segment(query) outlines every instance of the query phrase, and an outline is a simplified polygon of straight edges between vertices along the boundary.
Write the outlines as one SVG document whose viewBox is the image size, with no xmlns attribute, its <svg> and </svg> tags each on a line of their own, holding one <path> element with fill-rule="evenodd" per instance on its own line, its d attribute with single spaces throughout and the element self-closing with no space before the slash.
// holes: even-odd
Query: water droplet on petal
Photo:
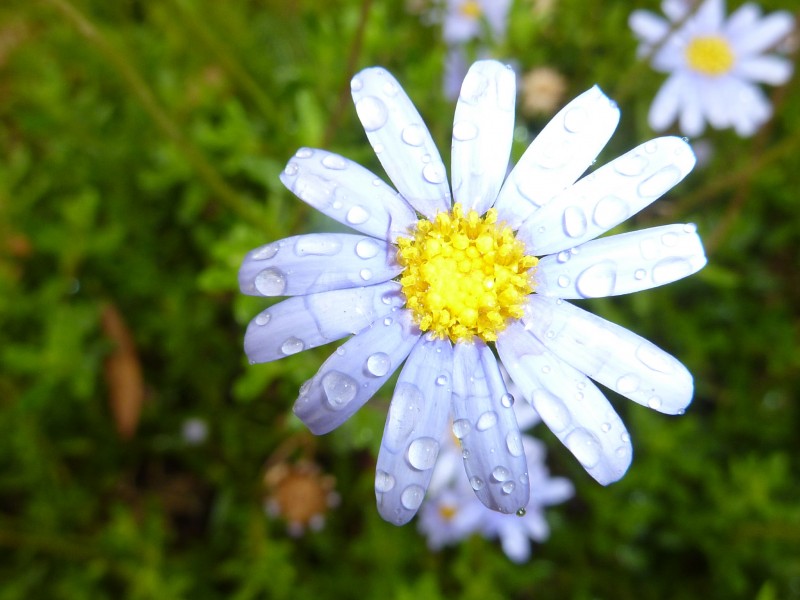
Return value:
<svg viewBox="0 0 800 600">
<path fill-rule="evenodd" d="M 434 467 L 439 450 L 439 443 L 434 439 L 430 437 L 422 437 L 415 440 L 408 446 L 407 459 L 410 465 L 417 470 L 426 470 Z"/>
<path fill-rule="evenodd" d="M 625 432 L 620 435 L 621 442 L 628 443 L 630 442 L 630 435 L 626 432 Z"/>
<path fill-rule="evenodd" d="M 587 125 L 588 117 L 586 110 L 582 107 L 578 106 L 567 111 L 567 112 L 564 116 L 564 127 L 568 132 L 577 133 L 584 129 Z"/>
<path fill-rule="evenodd" d="M 682 176 L 681 171 L 676 165 L 667 165 L 657 171 L 639 184 L 637 190 L 640 195 L 645 198 L 652 198 L 659 197 L 679 182 Z"/>
<path fill-rule="evenodd" d="M 663 245 L 669 247 L 673 247 L 679 242 L 679 237 L 677 233 L 673 232 L 669 232 L 662 235 L 661 240 Z"/>
<path fill-rule="evenodd" d="M 506 467 L 500 466 L 496 466 L 493 470 L 491 474 L 492 478 L 496 481 L 501 482 L 507 481 L 511 477 L 511 473 Z"/>
<path fill-rule="evenodd" d="M 382 352 L 378 352 L 369 356 L 366 361 L 366 369 L 368 373 L 376 377 L 383 377 L 389 370 L 391 365 L 391 361 L 388 355 Z"/>
<path fill-rule="evenodd" d="M 356 397 L 358 389 L 358 384 L 356 380 L 345 374 L 335 371 L 330 371 L 323 376 L 321 380 L 322 387 L 325 393 L 328 406 L 334 410 L 342 410 Z"/>
<path fill-rule="evenodd" d="M 484 431 L 489 429 L 495 426 L 498 420 L 497 414 L 493 411 L 486 411 L 479 417 L 476 424 L 476 428 L 480 431 Z"/>
<path fill-rule="evenodd" d="M 313 150 L 312 150 L 308 148 L 299 148 L 295 154 L 295 157 L 303 159 L 309 158 L 314 155 L 313 154 Z"/>
<path fill-rule="evenodd" d="M 637 176 L 643 173 L 649 162 L 648 160 L 640 155 L 630 154 L 619 158 L 613 162 L 613 167 L 616 172 L 624 176 L 633 177 Z"/>
<path fill-rule="evenodd" d="M 358 100 L 355 104 L 356 111 L 366 132 L 370 132 L 381 128 L 386 124 L 388 117 L 388 111 L 383 101 L 378 98 L 371 96 L 367 96 Z"/>
<path fill-rule="evenodd" d="M 555 433 L 563 431 L 568 427 L 572 419 L 568 409 L 560 399 L 545 390 L 540 389 L 533 392 L 532 401 L 534 407 L 548 427 Z"/>
<path fill-rule="evenodd" d="M 341 249 L 342 245 L 339 239 L 323 235 L 312 235 L 314 234 L 301 237 L 297 240 L 294 246 L 294 251 L 297 256 L 315 255 L 320 256 L 332 256 L 337 254 Z"/>
<path fill-rule="evenodd" d="M 604 433 L 608 433 L 611 429 L 611 424 L 607 422 L 603 422 L 601 426 L 601 429 Z"/>
<path fill-rule="evenodd" d="M 422 173 L 424 179 L 430 183 L 437 184 L 444 182 L 446 179 L 446 172 L 443 164 L 437 161 L 428 164 L 423 168 Z"/>
<path fill-rule="evenodd" d="M 285 291 L 287 283 L 285 274 L 280 270 L 274 267 L 270 267 L 260 272 L 256 277 L 254 283 L 256 290 L 261 294 L 265 296 L 275 296 L 280 295 Z"/>
<path fill-rule="evenodd" d="M 273 258 L 276 255 L 280 248 L 280 244 L 276 242 L 260 248 L 252 252 L 251 257 L 254 260 L 265 260 Z"/>
<path fill-rule="evenodd" d="M 353 91 L 360 91 L 363 87 L 363 82 L 360 77 L 356 76 L 351 79 L 351 83 L 350 83 L 352 92 Z"/>
<path fill-rule="evenodd" d="M 604 297 L 612 295 L 616 284 L 616 264 L 610 260 L 604 260 L 593 265 L 584 270 L 578 277 L 576 281 L 576 288 L 579 294 L 586 298 L 595 298 Z"/>
<path fill-rule="evenodd" d="M 523 517 L 527 514 L 525 508 L 520 508 L 516 511 L 515 515 L 519 517 Z"/>
<path fill-rule="evenodd" d="M 284 169 L 284 174 L 290 176 L 294 176 L 298 174 L 299 170 L 299 166 L 293 162 L 289 162 Z"/>
<path fill-rule="evenodd" d="M 478 134 L 478 128 L 474 123 L 467 121 L 460 121 L 454 124 L 452 136 L 455 140 L 462 141 L 467 141 L 476 138 Z"/>
<path fill-rule="evenodd" d="M 270 322 L 271 316 L 269 310 L 267 309 L 258 314 L 255 318 L 255 323 L 260 326 L 263 326 Z"/>
<path fill-rule="evenodd" d="M 468 420 L 464 419 L 458 419 L 453 422 L 452 429 L 454 435 L 459 439 L 463 439 L 471 430 L 471 426 Z"/>
<path fill-rule="evenodd" d="M 390 97 L 394 97 L 398 93 L 399 89 L 398 85 L 391 81 L 387 81 L 383 86 L 383 93 Z"/>
<path fill-rule="evenodd" d="M 377 470 L 375 480 L 375 492 L 384 493 L 391 491 L 395 485 L 395 479 L 392 475 L 385 471 Z"/>
<path fill-rule="evenodd" d="M 281 352 L 285 355 L 289 355 L 298 353 L 304 349 L 304 345 L 303 341 L 295 337 L 290 337 L 285 340 L 281 346 Z"/>
<path fill-rule="evenodd" d="M 646 270 L 642 269 L 637 269 L 634 273 L 634 277 L 635 279 L 640 281 L 644 279 L 645 279 L 646 275 L 647 275 Z"/>
<path fill-rule="evenodd" d="M 652 271 L 652 276 L 654 283 L 661 285 L 667 283 L 686 277 L 692 273 L 692 264 L 687 260 L 680 257 L 670 257 L 661 260 L 654 265 Z"/>
<path fill-rule="evenodd" d="M 564 442 L 568 448 L 585 468 L 590 469 L 599 463 L 602 453 L 602 448 L 597 438 L 589 431 L 583 428 L 576 428 L 567 436 Z"/>
<path fill-rule="evenodd" d="M 563 225 L 565 233 L 569 236 L 574 238 L 582 236 L 586 233 L 587 225 L 587 220 L 584 212 L 579 206 L 569 206 L 564 210 L 563 217 Z"/>
<path fill-rule="evenodd" d="M 356 255 L 360 258 L 367 259 L 375 257 L 380 251 L 380 246 L 372 240 L 362 239 L 355 246 Z"/>
<path fill-rule="evenodd" d="M 612 227 L 624 221 L 629 215 L 629 208 L 627 203 L 622 199 L 616 196 L 610 195 L 601 199 L 595 206 L 592 217 L 593 221 L 600 227 L 607 229 Z"/>
<path fill-rule="evenodd" d="M 343 170 L 348 166 L 346 161 L 343 157 L 333 154 L 327 154 L 322 158 L 321 164 L 325 167 L 334 170 Z"/>
<path fill-rule="evenodd" d="M 616 387 L 617 392 L 624 395 L 632 393 L 638 389 L 640 385 L 640 379 L 636 374 L 630 373 L 617 378 Z"/>
<path fill-rule="evenodd" d="M 435 380 L 436 385 L 441 386 L 445 385 L 448 383 L 448 379 L 447 375 L 443 374 L 438 376 Z"/>
<path fill-rule="evenodd" d="M 506 482 L 502 484 L 501 489 L 503 493 L 507 495 L 512 493 L 517 485 L 512 481 L 506 481 Z"/>
<path fill-rule="evenodd" d="M 659 410 L 662 405 L 662 401 L 660 397 L 656 396 L 653 396 L 647 400 L 647 406 L 654 410 Z"/>
<path fill-rule="evenodd" d="M 409 510 L 417 510 L 421 504 L 424 497 L 424 489 L 418 485 L 410 485 L 401 493 L 400 500 L 403 507 Z"/>
<path fill-rule="evenodd" d="M 476 476 L 470 478 L 469 482 L 473 490 L 479 491 L 484 488 L 485 484 L 483 480 Z"/>
<path fill-rule="evenodd" d="M 558 253 L 557 257 L 557 261 L 560 263 L 566 263 L 569 259 L 571 255 L 568 251 L 562 251 Z"/>
<path fill-rule="evenodd" d="M 401 137 L 402 141 L 411 146 L 417 147 L 422 145 L 425 140 L 425 130 L 420 125 L 412 124 L 407 126 L 402 130 Z"/>
<path fill-rule="evenodd" d="M 524 449 L 521 437 L 518 433 L 511 431 L 506 437 L 506 445 L 509 452 L 512 456 L 517 457 L 522 456 Z"/>
<path fill-rule="evenodd" d="M 569 277 L 565 275 L 560 275 L 557 279 L 557 283 L 560 287 L 565 288 L 569 286 L 571 281 Z"/>
<path fill-rule="evenodd" d="M 646 366 L 652 370 L 664 373 L 671 373 L 673 370 L 673 364 L 670 356 L 651 343 L 645 341 L 639 345 L 635 352 L 636 357 Z"/>
<path fill-rule="evenodd" d="M 347 222 L 352 225 L 358 225 L 362 224 L 368 220 L 370 216 L 368 212 L 364 207 L 356 205 L 350 208 L 345 217 Z"/>
<path fill-rule="evenodd" d="M 363 269 L 361 270 L 360 270 L 359 274 L 362 280 L 367 281 L 371 279 L 373 275 L 372 271 L 369 269 Z"/>
<path fill-rule="evenodd" d="M 500 402 L 503 407 L 508 408 L 512 407 L 515 401 L 514 396 L 508 393 L 504 393 L 500 398 Z"/>
</svg>

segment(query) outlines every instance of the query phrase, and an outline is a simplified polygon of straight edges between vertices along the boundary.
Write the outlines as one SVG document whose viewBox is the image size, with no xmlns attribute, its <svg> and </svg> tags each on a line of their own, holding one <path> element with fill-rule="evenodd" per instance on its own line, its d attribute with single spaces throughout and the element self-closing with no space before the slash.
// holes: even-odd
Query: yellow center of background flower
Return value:
<svg viewBox="0 0 800 600">
<path fill-rule="evenodd" d="M 482 10 L 480 4 L 475 0 L 468 0 L 461 5 L 459 10 L 463 16 L 476 19 L 482 15 Z"/>
<path fill-rule="evenodd" d="M 687 61 L 690 67 L 696 71 L 707 75 L 716 76 L 727 73 L 732 68 L 734 61 L 734 54 L 727 40 L 719 36 L 704 36 L 693 39 L 686 48 L 685 52 Z"/>
<path fill-rule="evenodd" d="M 492 208 L 482 217 L 474 210 L 465 215 L 457 202 L 450 213 L 438 213 L 433 221 L 423 219 L 418 221 L 413 237 L 398 239 L 398 260 L 405 269 L 400 280 L 407 303 L 419 327 L 441 338 L 449 337 L 453 342 L 471 340 L 475 335 L 485 341 L 495 341 L 498 333 L 506 327 L 509 318 L 522 318 L 525 297 L 534 291 L 530 270 L 538 264 L 537 258 L 525 255 L 524 246 L 509 227 L 497 226 L 497 212 Z"/>
</svg>

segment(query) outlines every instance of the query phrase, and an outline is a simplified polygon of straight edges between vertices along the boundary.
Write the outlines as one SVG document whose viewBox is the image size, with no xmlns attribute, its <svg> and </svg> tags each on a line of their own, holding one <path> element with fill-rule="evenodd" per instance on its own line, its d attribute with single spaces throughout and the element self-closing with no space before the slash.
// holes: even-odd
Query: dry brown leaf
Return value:
<svg viewBox="0 0 800 600">
<path fill-rule="evenodd" d="M 132 438 L 138 426 L 144 399 L 144 385 L 140 363 L 133 338 L 130 331 L 118 309 L 113 304 L 106 304 L 103 308 L 101 316 L 102 328 L 105 334 L 114 344 L 114 348 L 106 358 L 105 365 L 105 375 L 109 392 L 109 403 L 116 429 L 120 437 L 127 440 Z"/>
</svg>

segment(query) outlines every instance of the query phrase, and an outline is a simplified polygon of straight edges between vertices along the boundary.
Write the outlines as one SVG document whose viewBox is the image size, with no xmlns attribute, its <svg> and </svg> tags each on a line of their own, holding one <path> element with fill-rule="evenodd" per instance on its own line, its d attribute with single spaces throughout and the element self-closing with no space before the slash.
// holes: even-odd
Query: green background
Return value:
<svg viewBox="0 0 800 600">
<path fill-rule="evenodd" d="M 384 389 L 344 427 L 317 439 L 289 412 L 300 384 L 312 375 L 331 349 L 316 349 L 267 365 L 248 366 L 241 347 L 245 324 L 268 302 L 239 295 L 235 275 L 245 251 L 279 238 L 332 227 L 281 187 L 277 175 L 298 146 L 327 147 L 382 173 L 353 111 L 348 80 L 359 68 L 379 64 L 393 72 L 418 106 L 447 162 L 453 106 L 440 92 L 445 49 L 440 32 L 400 1 L 6 0 L 0 5 L 0 598 L 277 598 L 484 599 L 800 598 L 800 502 L 798 429 L 800 202 L 800 79 L 770 92 L 776 117 L 749 140 L 713 130 L 704 137 L 709 158 L 666 197 L 624 225 L 625 230 L 672 222 L 697 222 L 710 262 L 698 275 L 661 289 L 582 304 L 654 341 L 680 358 L 695 375 L 696 399 L 684 417 L 663 416 L 609 393 L 634 438 L 634 462 L 625 479 L 605 489 L 597 485 L 544 427 L 533 432 L 547 443 L 550 470 L 575 482 L 575 499 L 547 511 L 553 533 L 524 566 L 510 563 L 495 542 L 474 537 L 438 553 L 430 553 L 414 522 L 399 529 L 380 520 L 374 506 L 374 463 L 391 390 Z M 559 0 L 545 13 L 520 0 L 513 7 L 507 38 L 488 50 L 523 70 L 548 64 L 567 77 L 566 101 L 597 82 L 621 106 L 621 124 L 598 165 L 655 135 L 646 126 L 647 108 L 664 77 L 635 59 L 635 41 L 627 25 L 630 1 Z M 325 529 L 295 538 L 263 511 L 265 466 L 284 460 L 310 460 L 335 478 L 340 505 L 328 513 Z M 515 159 L 548 118 L 519 116 Z M 193 444 L 181 433 L 188 418 L 206 422 L 208 439 Z"/>
</svg>

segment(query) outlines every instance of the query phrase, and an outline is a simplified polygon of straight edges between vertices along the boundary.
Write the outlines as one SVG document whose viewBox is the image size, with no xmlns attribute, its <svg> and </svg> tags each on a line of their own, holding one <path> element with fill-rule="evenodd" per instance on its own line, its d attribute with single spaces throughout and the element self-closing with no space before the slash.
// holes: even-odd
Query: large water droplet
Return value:
<svg viewBox="0 0 800 600">
<path fill-rule="evenodd" d="M 322 158 L 321 164 L 325 167 L 329 169 L 336 170 L 344 170 L 347 166 L 347 162 L 343 157 L 333 154 L 327 154 Z"/>
<path fill-rule="evenodd" d="M 661 398 L 657 396 L 653 396 L 648 399 L 647 403 L 648 407 L 654 410 L 659 410 L 663 403 Z"/>
<path fill-rule="evenodd" d="M 453 434 L 459 439 L 463 439 L 471 430 L 471 426 L 468 420 L 464 419 L 458 419 L 453 422 L 452 428 Z"/>
<path fill-rule="evenodd" d="M 644 172 L 649 162 L 645 157 L 637 154 L 630 154 L 623 156 L 613 162 L 613 167 L 616 172 L 624 176 L 633 177 L 637 176 Z"/>
<path fill-rule="evenodd" d="M 586 127 L 588 120 L 588 116 L 586 111 L 583 107 L 577 106 L 566 112 L 564 116 L 564 128 L 568 131 L 574 133 L 578 133 Z"/>
<path fill-rule="evenodd" d="M 652 370 L 664 373 L 671 373 L 673 370 L 673 364 L 670 356 L 651 343 L 645 341 L 640 344 L 635 353 L 636 357 L 646 366 Z"/>
<path fill-rule="evenodd" d="M 384 493 L 391 491 L 395 485 L 395 479 L 392 475 L 385 471 L 377 470 L 375 478 L 375 492 Z"/>
<path fill-rule="evenodd" d="M 284 174 L 288 176 L 292 176 L 292 177 L 297 175 L 299 171 L 299 166 L 294 162 L 289 162 L 284 169 Z"/>
<path fill-rule="evenodd" d="M 420 125 L 412 124 L 407 126 L 402 130 L 401 137 L 402 141 L 411 146 L 421 146 L 425 140 L 424 130 Z"/>
<path fill-rule="evenodd" d="M 295 152 L 295 157 L 305 159 L 312 157 L 314 153 L 312 149 L 306 148 L 300 148 Z"/>
<path fill-rule="evenodd" d="M 260 248 L 256 250 L 251 253 L 251 258 L 254 260 L 265 260 L 273 258 L 276 255 L 280 248 L 280 244 L 276 242 Z"/>
<path fill-rule="evenodd" d="M 390 97 L 396 96 L 399 91 L 399 86 L 392 81 L 387 81 L 382 87 L 384 94 Z"/>
<path fill-rule="evenodd" d="M 624 221 L 629 215 L 629 208 L 627 202 L 616 196 L 610 195 L 602 198 L 595 206 L 592 217 L 594 222 L 600 227 L 607 229 L 612 227 Z"/>
<path fill-rule="evenodd" d="M 514 396 L 508 393 L 504 393 L 500 398 L 500 402 L 503 407 L 508 408 L 512 407 L 515 401 Z"/>
<path fill-rule="evenodd" d="M 355 250 L 356 254 L 359 258 L 366 259 L 375 257 L 381 250 L 380 246 L 374 241 L 366 239 L 363 239 L 356 243 Z"/>
<path fill-rule="evenodd" d="M 462 141 L 467 141 L 476 138 L 478 134 L 478 129 L 476 125 L 469 121 L 460 121 L 454 124 L 452 136 L 455 140 Z"/>
<path fill-rule="evenodd" d="M 388 118 L 388 111 L 383 101 L 373 96 L 367 96 L 358 100 L 355 105 L 358 116 L 361 121 L 365 131 L 369 132 L 377 130 L 384 126 Z"/>
<path fill-rule="evenodd" d="M 511 478 L 511 472 L 506 467 L 498 466 L 493 469 L 491 475 L 493 479 L 498 482 L 502 482 L 506 481 Z"/>
<path fill-rule="evenodd" d="M 512 481 L 506 481 L 506 482 L 502 484 L 501 489 L 503 493 L 507 495 L 512 493 L 517 485 Z"/>
<path fill-rule="evenodd" d="M 412 467 L 418 470 L 426 470 L 434 467 L 439 450 L 439 443 L 434 439 L 430 437 L 421 437 L 411 442 L 408 448 L 407 455 L 407 460 Z"/>
<path fill-rule="evenodd" d="M 580 295 L 586 298 L 590 298 L 605 297 L 613 294 L 616 282 L 616 264 L 610 260 L 605 260 L 591 266 L 583 271 L 578 277 L 576 281 L 576 288 Z"/>
<path fill-rule="evenodd" d="M 342 410 L 356 397 L 358 389 L 358 382 L 348 375 L 335 371 L 331 371 L 322 376 L 321 383 L 326 396 L 328 406 L 334 410 Z"/>
<path fill-rule="evenodd" d="M 512 456 L 517 457 L 521 456 L 524 452 L 523 442 L 519 433 L 511 431 L 506 437 L 506 445 L 509 452 Z"/>
<path fill-rule="evenodd" d="M 417 510 L 421 504 L 424 497 L 424 489 L 418 485 L 409 485 L 401 494 L 400 499 L 402 506 L 409 510 Z"/>
<path fill-rule="evenodd" d="M 652 269 L 652 276 L 653 282 L 659 285 L 665 284 L 686 277 L 692 273 L 692 264 L 687 260 L 680 257 L 670 257 L 661 260 L 654 265 Z"/>
<path fill-rule="evenodd" d="M 255 323 L 260 326 L 263 326 L 269 323 L 271 316 L 269 309 L 267 309 L 258 314 L 255 318 Z"/>
<path fill-rule="evenodd" d="M 312 234 L 298 238 L 294 246 L 294 251 L 296 255 L 301 256 L 309 255 L 328 256 L 336 255 L 341 249 L 341 243 L 339 239 L 330 237 L 325 235 L 316 235 Z"/>
<path fill-rule="evenodd" d="M 489 429 L 495 426 L 498 420 L 497 412 L 492 411 L 486 411 L 479 417 L 476 424 L 476 428 L 480 431 L 484 431 Z"/>
<path fill-rule="evenodd" d="M 383 377 L 389 370 L 391 365 L 391 361 L 388 355 L 382 352 L 377 352 L 368 357 L 365 364 L 367 372 L 376 377 Z"/>
<path fill-rule="evenodd" d="M 485 484 L 483 480 L 476 476 L 474 476 L 469 479 L 469 482 L 473 490 L 478 491 L 482 490 L 484 488 Z"/>
<path fill-rule="evenodd" d="M 422 171 L 423 178 L 430 183 L 437 184 L 444 182 L 446 179 L 446 172 L 443 164 L 437 161 L 427 164 Z"/>
<path fill-rule="evenodd" d="M 598 439 L 589 431 L 583 428 L 575 428 L 566 438 L 563 442 L 585 468 L 590 469 L 598 464 L 602 455 L 602 448 Z"/>
<path fill-rule="evenodd" d="M 281 352 L 285 355 L 289 355 L 298 353 L 304 349 L 304 345 L 303 341 L 295 337 L 290 337 L 285 340 L 281 346 Z"/>
<path fill-rule="evenodd" d="M 533 392 L 532 399 L 533 406 L 547 425 L 554 433 L 558 433 L 566 429 L 571 422 L 572 418 L 567 408 L 560 399 L 543 389 L 540 389 Z"/>
<path fill-rule="evenodd" d="M 345 217 L 347 222 L 352 225 L 358 225 L 362 224 L 368 220 L 370 215 L 368 211 L 362 206 L 357 205 L 350 208 Z"/>
<path fill-rule="evenodd" d="M 274 267 L 270 267 L 260 272 L 256 277 L 254 283 L 257 291 L 264 296 L 275 296 L 283 294 L 286 288 L 287 283 L 285 274 L 280 270 Z"/>
<path fill-rule="evenodd" d="M 630 394 L 639 389 L 640 383 L 640 379 L 636 374 L 628 373 L 618 378 L 616 385 L 617 392 L 624 395 Z"/>
<path fill-rule="evenodd" d="M 560 275 L 557 279 L 557 283 L 559 287 L 565 288 L 569 286 L 571 282 L 570 278 L 568 276 L 564 275 Z"/>
<path fill-rule="evenodd" d="M 569 206 L 564 210 L 563 217 L 563 225 L 565 233 L 569 236 L 575 238 L 582 236 L 586 233 L 587 225 L 587 220 L 584 212 L 579 206 Z"/>
<path fill-rule="evenodd" d="M 659 197 L 679 182 L 681 178 L 681 170 L 675 165 L 667 165 L 657 171 L 639 184 L 637 190 L 640 195 L 645 198 L 652 198 Z"/>
</svg>

